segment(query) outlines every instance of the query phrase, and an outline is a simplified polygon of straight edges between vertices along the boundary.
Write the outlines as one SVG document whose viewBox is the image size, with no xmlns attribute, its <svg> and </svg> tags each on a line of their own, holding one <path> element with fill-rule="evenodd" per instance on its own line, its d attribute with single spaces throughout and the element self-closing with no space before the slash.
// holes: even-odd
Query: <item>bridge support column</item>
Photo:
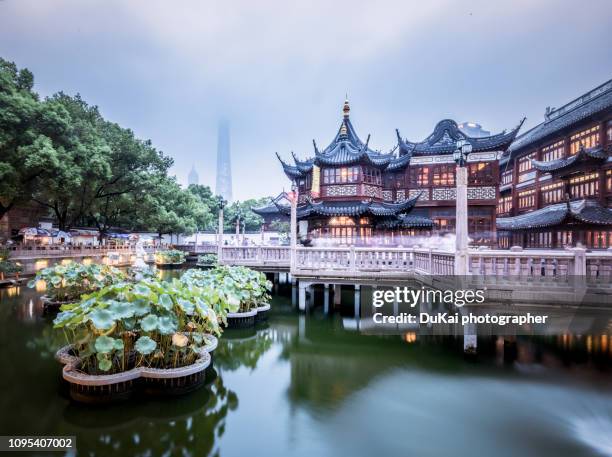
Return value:
<svg viewBox="0 0 612 457">
<path fill-rule="evenodd" d="M 356 319 L 360 317 L 361 294 L 361 286 L 359 285 L 355 285 L 354 298 L 354 315 Z"/>
<path fill-rule="evenodd" d="M 309 287 L 309 284 L 300 281 L 299 285 L 298 286 L 299 289 L 298 294 L 299 298 L 298 299 L 298 307 L 300 311 L 307 311 L 306 292 L 307 287 Z"/>
<path fill-rule="evenodd" d="M 335 306 L 339 306 L 341 303 L 341 285 L 339 284 L 334 284 L 333 286 L 334 304 Z"/>
<path fill-rule="evenodd" d="M 329 314 L 329 288 L 329 284 L 325 283 L 327 284 L 324 284 L 324 314 L 327 315 Z"/>
<path fill-rule="evenodd" d="M 297 306 L 298 294 L 297 280 L 294 278 L 291 279 L 292 291 L 292 295 L 291 293 L 292 299 L 292 306 L 295 307 Z"/>
<path fill-rule="evenodd" d="M 464 354 L 469 355 L 476 355 L 477 351 L 477 333 L 476 324 L 468 324 L 464 326 Z"/>
</svg>

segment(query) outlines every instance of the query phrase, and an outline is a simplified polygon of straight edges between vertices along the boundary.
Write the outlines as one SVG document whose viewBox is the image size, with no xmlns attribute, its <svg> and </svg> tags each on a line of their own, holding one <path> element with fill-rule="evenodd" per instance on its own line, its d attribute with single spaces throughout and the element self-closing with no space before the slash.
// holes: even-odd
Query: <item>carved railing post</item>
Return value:
<svg viewBox="0 0 612 457">
<path fill-rule="evenodd" d="M 574 253 L 574 268 L 573 275 L 578 276 L 586 276 L 587 271 L 586 264 L 586 249 L 581 247 L 577 247 L 573 249 Z"/>
</svg>

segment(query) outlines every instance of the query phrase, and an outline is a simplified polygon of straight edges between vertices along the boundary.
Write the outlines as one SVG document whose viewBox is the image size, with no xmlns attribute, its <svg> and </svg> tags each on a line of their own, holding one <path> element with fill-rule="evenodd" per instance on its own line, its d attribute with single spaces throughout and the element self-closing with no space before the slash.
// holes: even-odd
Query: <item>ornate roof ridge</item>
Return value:
<svg viewBox="0 0 612 457">
<path fill-rule="evenodd" d="M 612 107 L 612 79 L 611 79 L 557 109 L 547 110 L 544 120 L 518 136 L 509 149 L 510 152 L 513 153 L 552 136 L 557 132 L 590 116 Z"/>
<path fill-rule="evenodd" d="M 579 161 L 591 159 L 602 160 L 606 160 L 610 155 L 612 148 L 610 145 L 605 148 L 601 146 L 596 146 L 589 148 L 581 147 L 577 153 L 568 157 L 547 161 L 538 161 L 534 159 L 531 160 L 532 165 L 539 171 L 548 172 L 561 170 L 569 167 Z"/>
<path fill-rule="evenodd" d="M 606 208 L 601 205 L 599 201 L 590 199 L 581 199 L 583 200 L 567 201 L 547 206 L 543 208 L 513 217 L 497 218 L 496 225 L 499 230 L 518 230 L 548 227 L 558 225 L 562 223 L 569 217 L 581 222 L 598 225 L 612 225 L 612 209 Z"/>
<path fill-rule="evenodd" d="M 435 127 L 433 132 L 425 139 L 419 142 L 412 142 L 407 139 L 402 139 L 397 129 L 396 132 L 401 153 L 417 155 L 447 154 L 454 152 L 456 141 L 460 139 L 466 139 L 472 146 L 473 152 L 488 151 L 503 149 L 505 150 L 515 139 L 526 118 L 523 118 L 516 127 L 508 132 L 504 130 L 500 133 L 483 137 L 471 137 L 460 130 L 456 121 L 449 119 L 444 119 L 438 122 Z"/>
</svg>

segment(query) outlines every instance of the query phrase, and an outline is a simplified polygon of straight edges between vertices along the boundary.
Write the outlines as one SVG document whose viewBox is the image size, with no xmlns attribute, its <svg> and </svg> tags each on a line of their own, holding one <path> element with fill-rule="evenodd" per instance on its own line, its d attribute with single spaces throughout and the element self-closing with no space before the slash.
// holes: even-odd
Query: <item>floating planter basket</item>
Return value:
<svg viewBox="0 0 612 457">
<path fill-rule="evenodd" d="M 56 353 L 56 359 L 64 365 L 62 373 L 63 378 L 69 385 L 69 395 L 73 400 L 86 403 L 104 403 L 128 399 L 138 390 L 150 395 L 178 395 L 190 392 L 202 386 L 206 380 L 206 370 L 211 362 L 211 356 L 204 348 L 198 352 L 198 357 L 194 363 L 184 367 L 164 369 L 141 367 L 137 367 L 120 373 L 105 375 L 91 375 L 78 370 L 82 360 L 73 354 L 71 346 L 65 346 Z"/>
<path fill-rule="evenodd" d="M 266 321 L 268 318 L 269 311 L 271 308 L 270 304 L 262 304 L 257 308 L 256 321 L 257 322 Z"/>
<path fill-rule="evenodd" d="M 227 313 L 227 328 L 246 328 L 254 326 L 257 313 L 257 308 L 245 312 L 233 313 Z"/>
</svg>

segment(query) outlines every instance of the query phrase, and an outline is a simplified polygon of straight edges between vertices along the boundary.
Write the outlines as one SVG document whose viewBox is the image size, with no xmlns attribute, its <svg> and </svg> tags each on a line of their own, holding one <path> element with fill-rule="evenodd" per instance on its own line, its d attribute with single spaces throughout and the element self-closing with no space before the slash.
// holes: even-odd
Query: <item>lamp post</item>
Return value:
<svg viewBox="0 0 612 457">
<path fill-rule="evenodd" d="M 217 202 L 219 210 L 218 231 L 218 262 L 221 262 L 222 257 L 222 253 L 224 225 L 224 219 L 223 210 L 226 203 L 222 196 L 217 196 Z"/>
<path fill-rule="evenodd" d="M 293 274 L 295 267 L 296 259 L 297 237 L 297 210 L 298 192 L 298 188 L 294 181 L 292 184 L 292 189 L 288 197 L 290 201 L 291 205 L 290 230 L 290 272 Z"/>
<path fill-rule="evenodd" d="M 468 203 L 467 192 L 468 178 L 467 159 L 469 154 L 472 150 L 472 145 L 466 139 L 461 139 L 457 141 L 453 157 L 457 165 L 456 168 L 456 242 L 455 265 L 455 275 L 468 275 Z"/>
<path fill-rule="evenodd" d="M 238 208 L 236 216 L 236 243 L 239 244 L 240 224 L 241 219 L 242 215 L 241 210 L 242 209 Z"/>
</svg>

